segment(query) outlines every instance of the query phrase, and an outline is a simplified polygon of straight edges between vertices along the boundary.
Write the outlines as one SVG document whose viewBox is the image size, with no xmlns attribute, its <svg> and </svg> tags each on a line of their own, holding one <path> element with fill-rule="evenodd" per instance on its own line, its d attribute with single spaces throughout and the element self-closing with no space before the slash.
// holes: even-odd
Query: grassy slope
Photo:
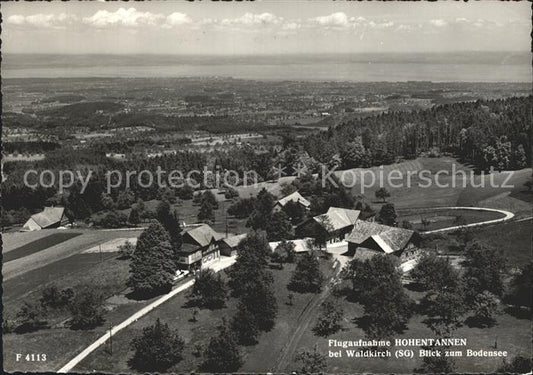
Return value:
<svg viewBox="0 0 533 375">
<path fill-rule="evenodd" d="M 526 262 L 531 261 L 533 251 L 532 244 L 533 227 L 531 221 L 523 221 L 521 222 L 511 222 L 484 227 L 471 229 L 475 239 L 485 243 L 489 246 L 494 247 L 503 251 L 508 266 L 513 267 L 518 267 L 523 266 Z M 450 251 L 454 252 L 461 251 L 463 242 L 458 238 L 456 233 L 448 233 L 434 236 L 432 240 L 426 241 L 424 245 L 428 248 L 434 249 L 438 248 L 442 252 L 446 253 Z"/>
<path fill-rule="evenodd" d="M 57 261 L 63 259 L 99 244 L 118 237 L 134 237 L 140 234 L 141 230 L 121 231 L 107 231 L 87 229 L 78 229 L 74 232 L 82 232 L 83 234 L 71 239 L 26 257 L 20 258 L 3 264 L 3 271 L 4 281 L 45 266 Z M 27 234 L 33 241 L 33 235 L 31 231 L 28 233 L 16 233 L 22 235 Z M 66 231 L 60 231 L 62 234 Z M 17 242 L 22 243 L 22 241 Z"/>
</svg>

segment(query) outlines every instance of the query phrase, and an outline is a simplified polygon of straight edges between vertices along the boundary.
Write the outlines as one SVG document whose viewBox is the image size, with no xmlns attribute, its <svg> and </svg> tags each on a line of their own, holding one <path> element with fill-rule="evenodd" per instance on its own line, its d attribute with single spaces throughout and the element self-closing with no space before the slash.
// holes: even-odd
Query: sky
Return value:
<svg viewBox="0 0 533 375">
<path fill-rule="evenodd" d="M 96 0 L 89 2 L 18 2 L 2 3 L 2 48 L 4 53 L 111 54 L 199 54 L 216 55 L 257 54 L 427 52 L 476 51 L 530 51 L 531 2 L 513 2 L 487 1 L 465 3 L 461 1 L 417 2 L 365 2 L 284 0 L 229 2 L 194 1 L 110 2 Z"/>
</svg>

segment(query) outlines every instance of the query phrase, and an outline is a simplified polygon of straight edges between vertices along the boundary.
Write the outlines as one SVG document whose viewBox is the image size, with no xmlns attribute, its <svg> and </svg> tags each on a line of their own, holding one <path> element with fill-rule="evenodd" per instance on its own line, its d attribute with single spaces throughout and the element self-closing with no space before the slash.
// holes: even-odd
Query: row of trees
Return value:
<svg viewBox="0 0 533 375">
<path fill-rule="evenodd" d="M 20 334 L 36 331 L 50 326 L 49 321 L 51 316 L 66 312 L 70 314 L 70 318 L 68 324 L 71 329 L 79 330 L 77 329 L 85 330 L 92 329 L 100 325 L 105 321 L 103 307 L 102 309 L 103 298 L 102 294 L 87 286 L 81 287 L 75 291 L 71 288 L 58 289 L 56 285 L 52 284 L 42 290 L 40 299 L 36 302 L 31 302 L 25 301 L 17 312 L 14 320 L 4 320 L 4 331 L 7 332 L 13 331 Z"/>
</svg>

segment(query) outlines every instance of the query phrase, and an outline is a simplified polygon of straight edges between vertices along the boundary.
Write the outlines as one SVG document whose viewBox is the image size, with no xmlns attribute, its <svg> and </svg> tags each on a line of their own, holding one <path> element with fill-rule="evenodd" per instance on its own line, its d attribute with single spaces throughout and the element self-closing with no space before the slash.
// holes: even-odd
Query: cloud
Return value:
<svg viewBox="0 0 533 375">
<path fill-rule="evenodd" d="M 310 21 L 315 23 L 321 26 L 330 27 L 348 27 L 350 23 L 350 20 L 346 14 L 342 12 L 338 12 L 325 16 L 321 16 L 309 19 Z"/>
<path fill-rule="evenodd" d="M 63 29 L 72 24 L 78 21 L 78 19 L 75 15 L 71 15 L 64 13 L 56 14 L 36 14 L 27 16 L 17 15 L 13 15 L 7 18 L 6 22 L 9 24 L 19 26 L 28 26 L 38 28 Z"/>
<path fill-rule="evenodd" d="M 287 22 L 282 25 L 282 29 L 285 30 L 297 30 L 301 28 L 303 26 L 298 22 Z"/>
<path fill-rule="evenodd" d="M 83 18 L 83 22 L 88 25 L 101 28 L 116 26 L 134 27 L 147 26 L 156 26 L 166 19 L 162 14 L 157 14 L 149 12 L 142 12 L 138 11 L 134 8 L 124 9 L 126 8 L 120 8 L 114 12 L 110 12 L 106 10 L 99 10 L 92 16 Z"/>
<path fill-rule="evenodd" d="M 449 25 L 447 24 L 449 23 L 442 19 L 434 19 L 429 21 L 431 25 L 435 26 L 436 27 L 443 27 Z"/>
<path fill-rule="evenodd" d="M 187 15 L 183 13 L 178 12 L 174 12 L 166 17 L 166 24 L 171 25 L 169 26 L 174 26 L 192 23 L 192 19 Z"/>
<path fill-rule="evenodd" d="M 271 13 L 254 14 L 249 12 L 238 18 L 230 19 L 225 19 L 221 20 L 220 24 L 224 26 L 256 26 L 263 25 L 263 26 L 278 25 L 280 24 L 285 20 L 281 17 L 279 17 Z"/>
</svg>

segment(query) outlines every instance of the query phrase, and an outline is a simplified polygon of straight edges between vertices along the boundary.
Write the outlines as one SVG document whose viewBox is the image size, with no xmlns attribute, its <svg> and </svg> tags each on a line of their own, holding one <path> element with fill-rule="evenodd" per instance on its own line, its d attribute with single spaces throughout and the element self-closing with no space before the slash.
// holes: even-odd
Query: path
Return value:
<svg viewBox="0 0 533 375">
<path fill-rule="evenodd" d="M 494 219 L 490 220 L 481 222 L 473 223 L 460 226 L 454 226 L 430 231 L 422 232 L 422 234 L 426 234 L 443 232 L 450 231 L 467 228 L 499 223 L 507 221 L 511 219 L 515 216 L 514 213 L 507 211 L 498 209 L 477 207 L 436 207 L 432 209 L 439 210 L 463 210 L 482 211 L 486 211 L 500 213 L 504 215 L 504 218 Z"/>
<path fill-rule="evenodd" d="M 136 321 L 148 313 L 173 297 L 177 294 L 191 287 L 194 283 L 194 279 L 192 279 L 172 290 L 172 291 L 146 306 L 116 326 L 112 327 L 110 331 L 102 336 L 86 348 L 74 358 L 61 368 L 57 373 L 69 373 L 74 367 L 91 353 L 109 340 L 109 338 Z M 214 263 L 208 266 L 216 272 L 220 271 L 232 265 L 235 261 L 235 257 L 226 257 L 217 262 Z"/>
<path fill-rule="evenodd" d="M 294 361 L 294 357 L 299 346 L 297 345 L 301 339 L 304 333 L 308 331 L 309 327 L 313 320 L 314 314 L 317 308 L 319 308 L 329 295 L 330 291 L 330 287 L 334 284 L 336 277 L 341 270 L 340 263 L 336 262 L 334 266 L 336 268 L 330 282 L 325 286 L 323 291 L 314 297 L 303 310 L 298 321 L 298 326 L 289 340 L 281 352 L 281 355 L 276 363 L 272 372 L 277 373 L 287 373 L 286 369 Z"/>
</svg>

